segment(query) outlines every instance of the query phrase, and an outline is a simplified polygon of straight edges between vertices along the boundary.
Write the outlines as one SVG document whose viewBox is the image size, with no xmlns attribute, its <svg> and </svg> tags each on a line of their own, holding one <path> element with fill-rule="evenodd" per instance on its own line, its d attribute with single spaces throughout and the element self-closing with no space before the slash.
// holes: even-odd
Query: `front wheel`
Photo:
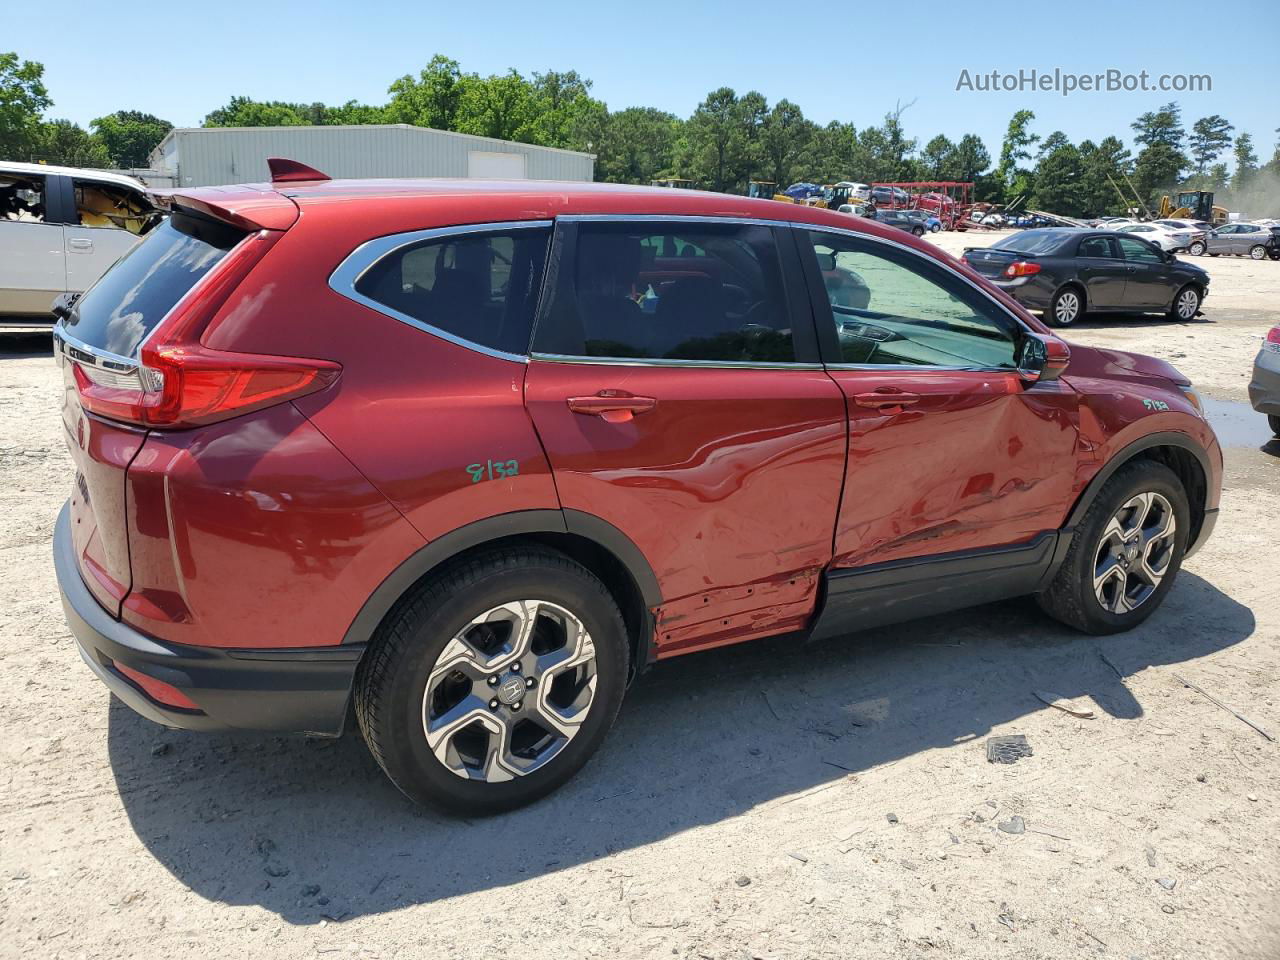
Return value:
<svg viewBox="0 0 1280 960">
<path fill-rule="evenodd" d="M 930 231 L 935 233 L 940 232 L 942 228 L 940 223 L 938 224 L 933 224 L 929 227 Z"/>
<path fill-rule="evenodd" d="M 1172 320 L 1185 322 L 1193 319 L 1199 310 L 1201 301 L 1199 292 L 1194 286 L 1188 285 L 1179 291 L 1174 300 L 1169 312 L 1169 318 Z"/>
<path fill-rule="evenodd" d="M 1194 241 L 1188 248 L 1188 254 L 1195 256 L 1200 256 L 1204 254 L 1206 250 L 1206 246 L 1204 242 L 1200 241 Z"/>
<path fill-rule="evenodd" d="M 1249 255 L 1253 260 L 1258 261 L 1265 259 L 1267 254 L 1265 246 L 1260 244 L 1250 247 Z"/>
<path fill-rule="evenodd" d="M 1072 287 L 1067 287 L 1057 292 L 1051 302 L 1047 317 L 1050 324 L 1056 327 L 1066 327 L 1075 322 L 1084 312 L 1083 298 L 1078 290 Z"/>
<path fill-rule="evenodd" d="M 423 582 L 380 630 L 362 664 L 355 683 L 355 714 L 372 754 L 395 785 L 411 799 L 460 813 L 488 814 L 527 804 L 554 790 L 577 772 L 601 744 L 617 713 L 625 687 L 628 647 L 623 619 L 611 594 L 591 572 L 561 553 L 533 546 L 475 554 Z"/>
<path fill-rule="evenodd" d="M 1120 632 L 1137 626 L 1156 610 L 1173 584 L 1185 552 L 1190 526 L 1190 513 L 1186 493 L 1177 476 L 1165 465 L 1142 458 L 1123 466 L 1107 481 L 1080 523 L 1064 560 L 1049 588 L 1037 597 L 1040 606 L 1053 618 L 1086 633 L 1102 635 Z"/>
<path fill-rule="evenodd" d="M 1280 415 L 1268 415 L 1268 424 L 1276 437 L 1280 439 Z"/>
</svg>

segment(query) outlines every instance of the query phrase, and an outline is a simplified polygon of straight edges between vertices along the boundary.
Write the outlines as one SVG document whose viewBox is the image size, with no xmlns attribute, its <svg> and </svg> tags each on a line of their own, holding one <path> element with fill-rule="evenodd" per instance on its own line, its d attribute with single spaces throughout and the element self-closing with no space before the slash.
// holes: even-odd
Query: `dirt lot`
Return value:
<svg viewBox="0 0 1280 960">
<path fill-rule="evenodd" d="M 43 339 L 8 340 L 0 352 L 0 700 L 0 956 L 11 957 L 574 957 L 585 956 L 963 958 L 1271 958 L 1280 954 L 1280 747 L 1178 681 L 1175 672 L 1280 736 L 1280 542 L 1280 447 L 1241 402 L 1259 337 L 1280 318 L 1280 263 L 1203 259 L 1214 278 L 1204 317 L 1186 325 L 1149 317 L 1084 322 L 1070 339 L 1154 353 L 1173 361 L 1205 390 L 1228 450 L 1223 514 L 1213 541 L 1189 563 L 1163 609 L 1138 631 L 1099 643 L 1047 621 L 1020 601 L 815 645 L 769 642 L 668 662 L 634 688 L 604 752 L 566 789 L 532 808 L 494 820 L 452 821 L 412 808 L 382 777 L 360 742 L 184 734 L 154 726 L 113 701 L 80 661 L 63 622 L 48 549 L 55 515 L 72 482 L 56 419 L 58 382 Z M 986 737 L 1025 733 L 1035 754 L 1009 767 L 985 762 Z M 1050 690 L 1091 705 L 1097 719 L 1079 720 L 1041 704 L 1032 691 Z M 954 251 L 992 238 L 941 235 L 940 244 Z M 1026 832 L 1003 831 L 1019 815 Z"/>
</svg>

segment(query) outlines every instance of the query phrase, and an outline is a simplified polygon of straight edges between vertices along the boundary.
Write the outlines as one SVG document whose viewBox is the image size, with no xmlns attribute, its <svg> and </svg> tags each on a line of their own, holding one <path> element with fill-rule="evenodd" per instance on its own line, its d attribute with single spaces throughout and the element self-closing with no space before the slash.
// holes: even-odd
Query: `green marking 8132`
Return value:
<svg viewBox="0 0 1280 960">
<path fill-rule="evenodd" d="M 467 466 L 466 470 L 470 477 L 473 484 L 481 482 L 485 480 L 504 479 L 517 476 L 519 471 L 518 461 L 514 460 L 498 461 L 488 460 L 484 463 L 475 463 Z"/>
</svg>

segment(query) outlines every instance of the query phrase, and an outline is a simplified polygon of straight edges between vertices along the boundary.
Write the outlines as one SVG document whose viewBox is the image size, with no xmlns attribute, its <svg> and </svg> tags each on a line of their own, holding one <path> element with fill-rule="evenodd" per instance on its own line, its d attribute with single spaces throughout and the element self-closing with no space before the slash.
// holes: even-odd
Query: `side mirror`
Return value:
<svg viewBox="0 0 1280 960">
<path fill-rule="evenodd" d="M 80 298 L 80 293 L 63 293 L 54 299 L 51 307 L 51 311 L 58 320 L 66 320 L 70 318 L 75 302 Z"/>
<path fill-rule="evenodd" d="M 1018 374 L 1027 383 L 1056 380 L 1068 366 L 1070 358 L 1070 350 L 1065 341 L 1053 336 L 1029 332 L 1024 337 L 1019 350 L 1018 363 Z"/>
</svg>

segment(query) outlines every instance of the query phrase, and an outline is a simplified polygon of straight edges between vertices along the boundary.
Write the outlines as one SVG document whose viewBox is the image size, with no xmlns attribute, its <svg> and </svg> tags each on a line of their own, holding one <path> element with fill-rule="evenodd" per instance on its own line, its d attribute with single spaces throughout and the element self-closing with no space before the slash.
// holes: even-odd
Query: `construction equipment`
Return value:
<svg viewBox="0 0 1280 960">
<path fill-rule="evenodd" d="M 664 178 L 651 181 L 651 186 L 678 189 L 694 189 L 694 181 L 688 179 L 676 178 Z"/>
<path fill-rule="evenodd" d="M 1176 204 L 1167 194 L 1161 197 L 1159 215 L 1160 219 L 1192 219 L 1211 223 L 1216 226 L 1228 221 L 1228 212 L 1225 208 L 1214 204 L 1214 193 L 1206 191 L 1184 191 L 1176 193 Z"/>
<path fill-rule="evenodd" d="M 754 180 L 749 182 L 747 196 L 751 198 L 770 199 L 794 204 L 794 199 L 778 191 L 776 182 L 770 181 L 758 181 Z"/>
</svg>

